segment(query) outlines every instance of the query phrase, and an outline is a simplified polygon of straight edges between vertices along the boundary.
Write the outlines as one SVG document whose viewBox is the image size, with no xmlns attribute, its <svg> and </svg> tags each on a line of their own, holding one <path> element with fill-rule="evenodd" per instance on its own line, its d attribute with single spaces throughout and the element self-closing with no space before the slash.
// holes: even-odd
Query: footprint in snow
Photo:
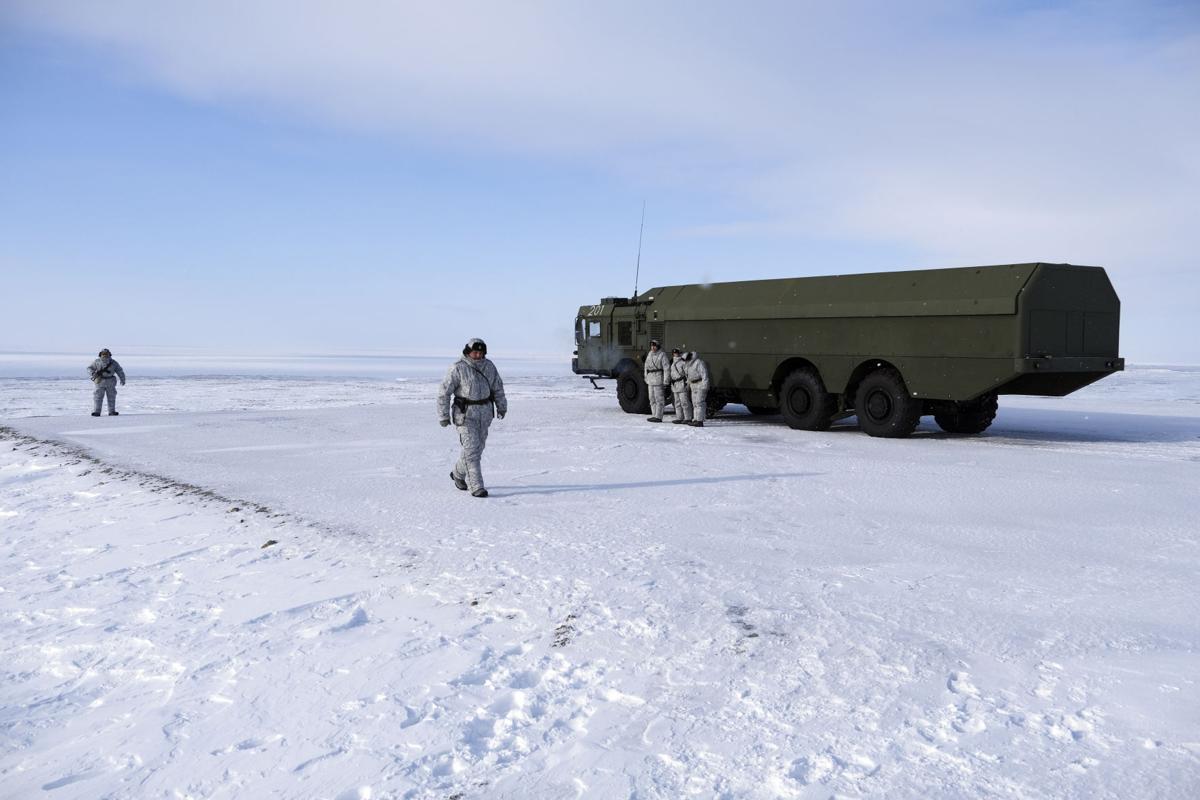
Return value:
<svg viewBox="0 0 1200 800">
<path fill-rule="evenodd" d="M 331 632 L 341 632 L 360 627 L 369 623 L 370 619 L 365 609 L 361 606 L 357 607 L 348 621 L 341 625 L 330 628 Z"/>
<path fill-rule="evenodd" d="M 736 628 L 747 638 L 758 638 L 759 634 L 755 626 L 747 621 L 746 617 L 749 612 L 748 606 L 734 605 L 726 607 L 726 615 L 732 625 Z"/>
<path fill-rule="evenodd" d="M 979 691 L 973 684 L 969 673 L 960 671 L 951 673 L 947 682 L 947 686 L 950 691 L 956 694 L 969 695 L 967 696 L 978 697 Z"/>
<path fill-rule="evenodd" d="M 570 613 L 556 628 L 554 632 L 554 639 L 551 646 L 557 648 L 566 646 L 572 641 L 576 634 L 576 628 L 574 623 L 577 618 L 576 614 Z"/>
</svg>

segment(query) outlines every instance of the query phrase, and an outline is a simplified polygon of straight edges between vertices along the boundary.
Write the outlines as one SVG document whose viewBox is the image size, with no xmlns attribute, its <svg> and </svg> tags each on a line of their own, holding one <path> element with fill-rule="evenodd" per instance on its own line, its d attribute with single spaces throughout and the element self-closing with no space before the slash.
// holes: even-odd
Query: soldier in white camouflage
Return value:
<svg viewBox="0 0 1200 800">
<path fill-rule="evenodd" d="M 672 360 L 669 373 L 672 390 L 674 410 L 673 424 L 690 424 L 692 417 L 692 411 L 687 380 L 686 363 L 683 358 L 681 349 L 677 347 L 672 349 Z"/>
<path fill-rule="evenodd" d="M 653 338 L 650 342 L 650 351 L 645 360 L 644 369 L 644 378 L 650 394 L 651 416 L 647 418 L 649 422 L 662 423 L 665 407 L 665 392 L 670 364 L 665 353 L 661 351 L 661 343 Z"/>
<path fill-rule="evenodd" d="M 120 415 L 115 408 L 116 388 L 118 378 L 123 387 L 126 382 L 126 376 L 120 364 L 112 358 L 111 351 L 106 348 L 99 351 L 98 358 L 88 366 L 89 375 L 95 386 L 93 394 L 94 406 L 92 416 L 99 417 L 106 397 L 110 416 Z"/>
<path fill-rule="evenodd" d="M 689 424 L 696 427 L 703 427 L 707 410 L 707 397 L 710 387 L 710 376 L 707 364 L 694 352 L 690 352 L 683 356 L 693 411 L 693 419 Z"/>
<path fill-rule="evenodd" d="M 508 409 L 502 381 L 493 363 L 487 359 L 487 345 L 482 339 L 472 338 L 463 348 L 463 356 L 451 366 L 441 384 L 437 399 L 439 422 L 444 428 L 453 423 L 456 427 L 462 447 L 461 455 L 450 476 L 457 488 L 470 491 L 472 496 L 481 498 L 489 496 L 481 474 L 481 457 L 486 445 L 488 430 L 495 416 L 503 420 Z"/>
</svg>

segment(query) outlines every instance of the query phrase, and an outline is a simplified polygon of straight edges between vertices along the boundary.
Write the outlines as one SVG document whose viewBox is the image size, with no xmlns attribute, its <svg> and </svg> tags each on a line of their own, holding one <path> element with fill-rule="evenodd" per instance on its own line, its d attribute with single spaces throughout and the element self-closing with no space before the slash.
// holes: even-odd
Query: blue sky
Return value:
<svg viewBox="0 0 1200 800">
<path fill-rule="evenodd" d="M 632 292 L 641 202 L 647 205 L 640 288 L 673 283 L 1043 260 L 1105 265 L 1123 300 L 1122 353 L 1134 361 L 1200 363 L 1200 231 L 1200 6 L 1182 3 L 470 3 L 318 2 L 93 3 L 13 0 L 0 10 L 0 260 L 10 300 L 0 324 L 0 350 L 75 350 L 175 346 L 223 351 L 453 353 L 468 336 L 484 336 L 498 352 L 568 353 L 574 309 L 606 295 Z"/>
</svg>

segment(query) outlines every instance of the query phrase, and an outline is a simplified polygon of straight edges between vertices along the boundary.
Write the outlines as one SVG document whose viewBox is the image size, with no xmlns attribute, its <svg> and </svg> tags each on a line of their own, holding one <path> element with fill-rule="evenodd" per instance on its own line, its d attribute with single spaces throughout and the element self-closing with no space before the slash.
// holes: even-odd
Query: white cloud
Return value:
<svg viewBox="0 0 1200 800">
<path fill-rule="evenodd" d="M 599 161 L 615 169 L 667 177 L 696 189 L 732 193 L 746 211 L 735 220 L 715 220 L 691 232 L 739 236 L 784 231 L 819 237 L 849 237 L 902 243 L 950 263 L 1052 258 L 1110 265 L 1146 259 L 1176 270 L 1200 249 L 1194 217 L 1200 201 L 1200 16 L 1190 7 L 1139 3 L 1070 3 L 1024 11 L 956 3 L 722 4 L 569 3 L 226 2 L 180 3 L 37 0 L 9 6 L 20 20 L 117 53 L 140 77 L 204 102 L 262 104 L 339 126 L 398 133 L 450 146 L 520 151 Z"/>
</svg>

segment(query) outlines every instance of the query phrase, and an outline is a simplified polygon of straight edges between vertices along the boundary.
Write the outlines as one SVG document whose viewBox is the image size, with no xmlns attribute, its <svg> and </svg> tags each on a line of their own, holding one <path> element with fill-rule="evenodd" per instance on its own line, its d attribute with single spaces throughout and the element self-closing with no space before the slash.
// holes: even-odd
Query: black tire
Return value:
<svg viewBox="0 0 1200 800">
<path fill-rule="evenodd" d="M 636 370 L 627 369 L 618 377 L 616 389 L 619 405 L 626 413 L 637 414 L 648 414 L 650 410 L 649 393 L 643 378 Z"/>
<path fill-rule="evenodd" d="M 882 368 L 870 373 L 861 381 L 855 396 L 855 410 L 862 430 L 872 436 L 887 438 L 901 438 L 909 436 L 919 423 L 922 409 L 921 401 L 911 397 L 899 372 L 891 368 Z"/>
<path fill-rule="evenodd" d="M 956 403 L 953 412 L 938 413 L 934 415 L 935 421 L 945 432 L 963 434 L 979 434 L 986 430 L 994 421 L 998 408 L 998 400 L 996 394 L 988 393 L 972 402 Z"/>
<path fill-rule="evenodd" d="M 774 415 L 780 413 L 778 408 L 769 406 L 747 405 L 745 406 L 752 415 Z"/>
<path fill-rule="evenodd" d="M 827 391 L 820 377 L 816 372 L 806 368 L 794 370 L 785 378 L 780 388 L 780 406 L 778 410 L 790 428 L 804 430 L 827 430 L 832 423 L 832 418 L 837 408 L 837 398 Z"/>
</svg>

